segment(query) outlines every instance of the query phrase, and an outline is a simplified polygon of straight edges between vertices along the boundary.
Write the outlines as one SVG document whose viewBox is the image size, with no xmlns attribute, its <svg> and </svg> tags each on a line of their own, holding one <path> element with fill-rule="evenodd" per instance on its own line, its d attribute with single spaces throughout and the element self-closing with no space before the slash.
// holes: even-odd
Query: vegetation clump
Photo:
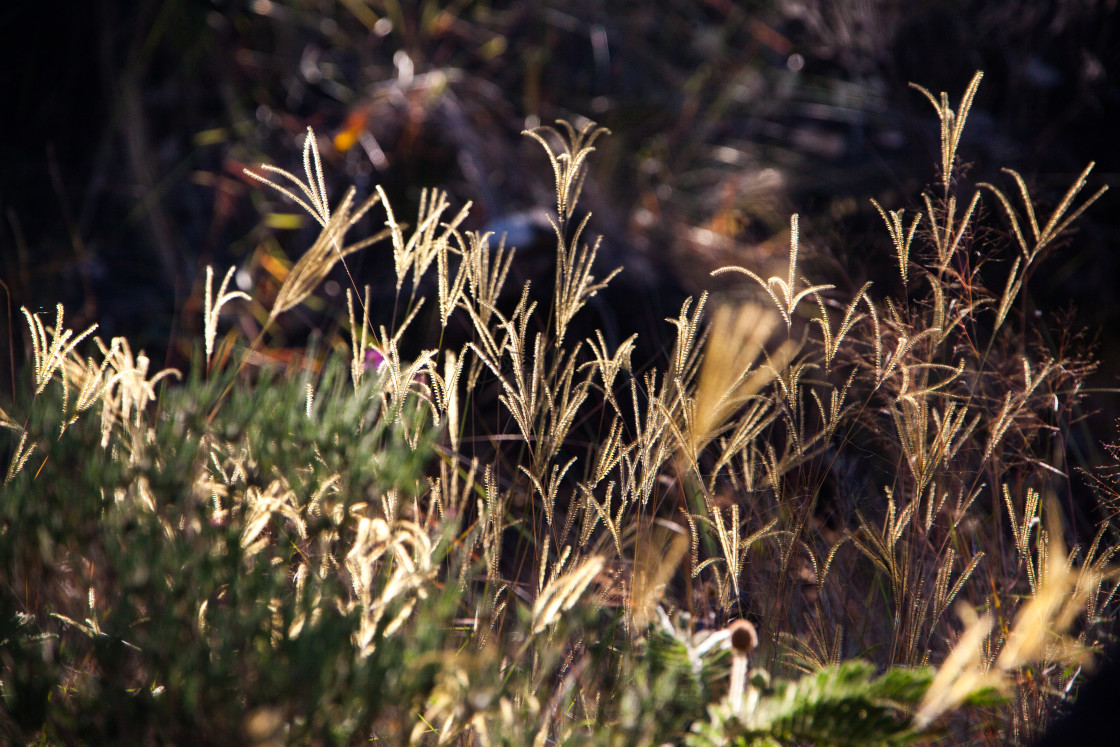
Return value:
<svg viewBox="0 0 1120 747">
<path fill-rule="evenodd" d="M 453 214 L 444 192 L 424 192 L 413 226 L 399 222 L 381 190 L 360 201 L 352 188 L 332 207 L 313 131 L 303 145 L 304 178 L 272 166 L 254 176 L 307 209 L 322 233 L 264 305 L 259 332 L 246 346 L 218 336 L 223 305 L 255 300 L 205 276 L 203 333 L 191 372 L 157 371 L 125 341 L 66 330 L 60 306 L 52 327 L 27 310 L 34 380 L 2 416 L 8 435 L 0 520 L 0 731 L 13 743 L 327 742 L 510 743 L 867 744 L 923 741 L 946 731 L 972 741 L 993 722 L 1005 738 L 1030 738 L 1100 642 L 1117 593 L 1110 569 L 1119 528 L 1104 504 L 1093 541 L 1067 549 L 1060 499 L 1068 493 L 1064 435 L 1075 418 L 1091 363 L 1043 327 L 1026 300 L 1034 269 L 1102 190 L 1084 198 L 1090 164 L 1045 219 L 1020 174 L 967 191 L 958 174 L 960 136 L 981 76 L 977 73 L 957 107 L 923 89 L 941 122 L 941 172 L 913 215 L 878 203 L 899 273 L 894 294 L 867 283 L 852 294 L 801 275 L 799 216 L 790 219 L 787 274 L 768 278 L 738 265 L 749 300 L 690 298 L 666 324 L 674 337 L 663 365 L 633 366 L 634 339 L 578 338 L 573 321 L 622 268 L 602 271 L 579 204 L 587 162 L 604 130 L 586 122 L 527 132 L 546 152 L 556 185 L 554 287 L 504 295 L 512 252 L 501 237 L 460 230 L 470 205 Z M 279 369 L 258 354 L 274 320 L 305 302 L 347 256 L 382 242 L 392 247 L 400 323 L 369 318 L 368 290 L 346 290 L 349 340 L 332 339 Z M 463 344 L 403 355 L 410 327 L 466 328 Z M 1009 242 L 979 230 L 986 193 Z M 347 243 L 378 210 L 385 229 Z"/>
</svg>

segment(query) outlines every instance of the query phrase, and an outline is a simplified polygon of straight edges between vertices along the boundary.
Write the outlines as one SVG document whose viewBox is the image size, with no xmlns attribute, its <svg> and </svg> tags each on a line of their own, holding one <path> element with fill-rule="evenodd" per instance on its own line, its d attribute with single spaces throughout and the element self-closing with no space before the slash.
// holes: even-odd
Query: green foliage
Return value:
<svg viewBox="0 0 1120 747">
<path fill-rule="evenodd" d="M 410 634 L 355 658 L 353 643 L 364 627 L 362 610 L 339 603 L 355 595 L 341 570 L 364 511 L 359 504 L 393 490 L 412 495 L 429 449 L 408 447 L 396 426 L 381 418 L 377 376 L 356 388 L 349 385 L 347 361 L 331 356 L 318 377 L 306 371 L 262 375 L 252 386 L 238 385 L 212 420 L 206 417 L 225 382 L 193 376 L 187 384 L 164 393 L 154 423 L 139 422 L 144 438 L 131 442 L 128 430 L 114 430 L 108 446 L 101 447 L 101 425 L 93 418 L 79 418 L 60 439 L 47 414 L 61 409 L 57 387 L 33 401 L 26 429 L 39 449 L 34 470 L 22 470 L 5 488 L 0 513 L 3 620 L 3 694 L 6 740 L 22 742 L 39 733 L 51 742 L 82 743 L 242 742 L 257 722 L 284 724 L 286 740 L 345 742 L 368 732 L 378 715 L 413 700 L 431 686 L 435 666 L 420 655 L 441 647 L 454 600 L 434 590 L 411 624 Z M 378 643 L 403 602 L 395 602 L 371 636 Z M 392 570 L 375 568 L 374 590 L 395 581 Z M 318 396 L 308 412 L 306 385 L 318 384 Z"/>
<path fill-rule="evenodd" d="M 709 722 L 695 726 L 689 743 L 695 745 L 737 744 L 742 745 L 791 744 L 807 742 L 820 745 L 865 745 L 898 744 L 917 740 L 909 715 L 925 693 L 933 677 L 932 669 L 895 667 L 876 678 L 873 666 L 864 661 L 852 660 L 791 682 L 780 682 L 763 693 L 748 713 L 737 713 L 727 702 L 711 705 Z"/>
</svg>

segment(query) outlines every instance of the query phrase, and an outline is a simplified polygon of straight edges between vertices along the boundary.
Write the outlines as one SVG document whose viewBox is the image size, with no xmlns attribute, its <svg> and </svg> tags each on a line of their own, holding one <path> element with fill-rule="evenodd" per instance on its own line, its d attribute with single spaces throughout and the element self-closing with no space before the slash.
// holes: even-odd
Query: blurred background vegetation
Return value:
<svg viewBox="0 0 1120 747">
<path fill-rule="evenodd" d="M 615 340 L 640 332 L 639 363 L 662 357 L 664 324 L 686 294 L 722 285 L 707 272 L 726 263 L 754 267 L 763 277 L 784 264 L 789 213 L 802 213 L 803 265 L 811 275 L 851 293 L 868 279 L 890 284 L 890 248 L 869 197 L 897 209 L 936 177 L 937 127 L 926 102 L 907 82 L 958 95 L 977 68 L 987 73 L 961 146 L 968 182 L 999 181 L 1001 166 L 1021 171 L 1043 203 L 1054 203 L 1087 161 L 1096 160 L 1092 186 L 1116 182 L 1120 159 L 1112 124 L 1120 108 L 1115 2 L 780 1 L 381 2 L 377 0 L 101 0 L 57 10 L 16 2 L 0 11 L 10 63 L 0 73 L 9 130 L 0 185 L 0 273 L 6 293 L 0 333 L 11 342 L 0 351 L 6 391 L 13 387 L 23 332 L 12 311 L 64 303 L 75 328 L 98 322 L 102 336 L 124 335 L 164 365 L 183 366 L 200 329 L 201 267 L 237 265 L 239 285 L 267 299 L 317 229 L 289 204 L 248 184 L 241 169 L 266 160 L 296 170 L 300 138 L 310 125 L 322 136 L 331 194 L 353 183 L 361 197 L 381 185 L 407 221 L 424 187 L 446 187 L 456 205 L 473 201 L 469 229 L 504 231 L 520 247 L 514 280 L 549 278 L 553 247 L 541 213 L 553 200 L 543 156 L 520 131 L 559 118 L 590 118 L 610 128 L 614 136 L 600 141 L 583 204 L 594 213 L 592 231 L 605 236 L 602 267 L 627 267 L 588 322 Z M 1120 239 L 1120 190 L 1113 190 L 1079 222 L 1077 241 L 1049 257 L 1031 303 L 1067 328 L 1100 336 L 1098 386 L 1113 387 L 1120 367 L 1116 250 Z M 302 346 L 310 334 L 336 335 L 343 309 L 341 276 L 275 332 L 267 345 L 275 357 Z M 372 251 L 355 263 L 356 280 L 373 284 L 374 319 L 393 305 L 390 253 Z M 1116 400 L 1095 397 L 1097 438 L 1083 438 L 1086 463 L 1101 460 L 1092 444 L 1111 439 Z M 264 306 L 246 307 L 243 330 L 259 326 Z M 406 347 L 433 345 L 416 326 Z"/>
</svg>

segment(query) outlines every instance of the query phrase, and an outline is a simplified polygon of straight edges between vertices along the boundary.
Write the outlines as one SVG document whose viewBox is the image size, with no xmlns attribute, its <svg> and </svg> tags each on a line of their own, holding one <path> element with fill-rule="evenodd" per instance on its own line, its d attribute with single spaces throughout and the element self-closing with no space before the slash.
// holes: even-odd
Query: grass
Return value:
<svg viewBox="0 0 1120 747">
<path fill-rule="evenodd" d="M 1089 165 L 1044 222 L 1023 178 L 966 188 L 957 151 L 979 73 L 956 106 L 924 90 L 942 127 L 940 173 L 911 208 L 876 205 L 899 274 L 894 294 L 868 283 L 849 296 L 801 273 L 799 216 L 791 216 L 784 278 L 732 265 L 754 301 L 699 295 L 665 323 L 673 338 L 664 361 L 641 369 L 631 362 L 635 339 L 580 338 L 574 321 L 623 268 L 602 270 L 579 203 L 588 158 L 609 133 L 587 121 L 526 132 L 545 150 L 556 187 L 554 286 L 504 294 L 512 251 L 501 237 L 459 230 L 471 206 L 454 213 L 444 192 L 426 191 L 413 226 L 400 222 L 380 189 L 360 204 L 352 188 L 332 207 L 313 131 L 305 139 L 302 177 L 272 166 L 251 175 L 302 206 L 321 226 L 320 236 L 269 296 L 251 299 L 206 275 L 201 339 L 191 372 L 157 371 L 124 341 L 66 329 L 61 306 L 51 327 L 26 309 L 34 379 L 1 416 L 9 432 L 0 542 L 0 728 L 12 742 L 112 741 L 526 743 L 852 744 L 1027 739 L 1036 735 L 1106 635 L 1115 604 L 1116 518 L 1104 495 L 1093 542 L 1068 549 L 1061 505 L 1071 490 L 1063 435 L 1077 417 L 1092 359 L 1032 312 L 1027 296 L 1039 258 L 1062 247 L 1074 222 L 1104 191 L 1085 196 Z M 348 342 L 332 339 L 279 369 L 259 352 L 276 319 L 312 299 L 318 285 L 351 254 L 381 242 L 392 246 L 397 307 L 389 319 L 370 318 L 368 288 L 347 290 Z M 218 336 L 223 306 L 250 301 L 264 310 L 248 342 Z M 464 343 L 401 357 L 411 328 L 468 329 Z M 385 230 L 351 241 L 363 217 L 383 212 Z"/>
</svg>

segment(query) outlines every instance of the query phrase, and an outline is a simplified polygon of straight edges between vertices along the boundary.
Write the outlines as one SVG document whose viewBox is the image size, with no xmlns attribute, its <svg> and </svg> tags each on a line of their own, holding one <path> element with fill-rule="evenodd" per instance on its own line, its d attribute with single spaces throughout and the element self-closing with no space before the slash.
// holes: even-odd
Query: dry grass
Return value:
<svg viewBox="0 0 1120 747">
<path fill-rule="evenodd" d="M 356 208 L 352 189 L 331 209 L 313 131 L 304 148 L 306 182 L 272 166 L 261 179 L 303 206 L 322 226 L 321 236 L 288 274 L 261 327 L 305 301 L 336 263 L 386 237 L 391 241 L 402 322 L 393 329 L 367 315 L 368 293 L 350 293 L 351 381 L 358 392 L 377 352 L 376 406 L 414 447 L 437 432 L 439 458 L 420 492 L 339 497 L 340 468 L 318 470 L 301 492 L 282 480 L 251 486 L 242 472 L 252 452 L 214 436 L 211 456 L 192 477 L 220 523 L 237 504 L 247 514 L 239 548 L 248 557 L 271 551 L 279 523 L 301 549 L 290 589 L 297 603 L 315 593 L 313 579 L 341 573 L 350 589 L 333 604 L 361 620 L 352 640 L 356 658 L 400 638 L 442 587 L 458 587 L 459 650 L 440 660 L 433 690 L 398 734 L 433 743 L 602 738 L 601 728 L 625 725 L 627 705 L 599 687 L 605 670 L 625 682 L 627 664 L 598 669 L 594 624 L 570 636 L 572 616 L 618 614 L 632 645 L 645 646 L 661 629 L 703 660 L 702 630 L 749 617 L 758 629 L 756 661 L 772 673 L 814 672 L 860 655 L 881 668 L 935 666 L 938 671 L 907 718 L 920 731 L 992 690 L 1012 696 L 999 721 L 1006 738 L 1032 735 L 1104 632 L 1096 622 L 1112 610 L 1115 591 L 1107 566 L 1118 548 L 1114 516 L 1104 516 L 1092 546 L 1067 552 L 1058 500 L 1043 509 L 1039 495 L 1063 494 L 1069 469 L 1059 437 L 1072 418 L 1089 365 L 1036 346 L 1036 323 L 1022 304 L 1016 329 L 1006 323 L 1027 291 L 1030 271 L 1104 188 L 1074 208 L 1092 165 L 1082 173 L 1043 226 L 1023 179 L 1013 172 L 1023 207 L 987 183 L 1009 226 L 1015 256 L 1001 291 L 988 290 L 989 272 L 1005 247 L 976 232 L 981 192 L 958 196 L 958 145 L 980 78 L 977 74 L 954 112 L 946 95 L 928 96 L 942 125 L 939 194 L 923 193 L 914 219 L 879 204 L 905 296 L 877 296 L 868 284 L 850 298 L 798 271 L 799 225 L 792 216 L 787 276 L 764 279 L 749 268 L 728 266 L 762 288 L 770 306 L 687 301 L 674 320 L 675 341 L 666 366 L 631 370 L 632 338 L 609 350 L 603 336 L 573 341 L 571 322 L 620 270 L 601 273 L 596 264 L 599 240 L 586 238 L 587 219 L 574 220 L 587 160 L 604 131 L 588 123 L 529 131 L 546 151 L 556 184 L 556 259 L 550 309 L 540 309 L 526 285 L 511 310 L 498 303 L 512 253 L 493 237 L 460 231 L 468 206 L 451 216 L 446 194 L 426 191 L 414 230 L 400 224 L 380 192 Z M 63 426 L 99 405 L 105 444 L 128 444 L 129 459 L 144 459 L 147 409 L 160 379 L 121 339 L 102 346 L 101 364 L 74 352 L 83 337 L 63 328 L 61 308 L 53 329 L 26 311 L 33 340 L 36 396 L 55 380 L 80 392 L 73 403 L 64 395 Z M 427 350 L 402 361 L 399 342 L 424 302 L 420 280 L 435 270 L 439 325 L 465 318 L 473 337 L 458 350 Z M 733 667 L 733 715 L 752 729 L 775 729 L 761 685 L 744 688 L 745 663 Z M 221 307 L 244 296 L 227 292 L 228 272 L 213 302 L 208 271 L 204 320 L 206 365 L 210 369 Z M 16 437 L 7 480 L 35 467 L 25 425 L 5 416 Z M 379 204 L 386 230 L 346 246 L 344 235 Z M 351 527 L 309 543 L 309 522 L 318 516 Z M 122 491 L 157 514 L 165 498 L 141 484 Z M 309 617 L 277 623 L 276 640 L 299 636 Z M 961 739 L 980 739 L 971 729 L 992 712 L 952 722 Z M 500 429 L 479 445 L 473 423 L 496 423 Z M 324 396 L 308 384 L 308 417 Z M 492 676 L 509 686 L 476 697 Z"/>
</svg>

